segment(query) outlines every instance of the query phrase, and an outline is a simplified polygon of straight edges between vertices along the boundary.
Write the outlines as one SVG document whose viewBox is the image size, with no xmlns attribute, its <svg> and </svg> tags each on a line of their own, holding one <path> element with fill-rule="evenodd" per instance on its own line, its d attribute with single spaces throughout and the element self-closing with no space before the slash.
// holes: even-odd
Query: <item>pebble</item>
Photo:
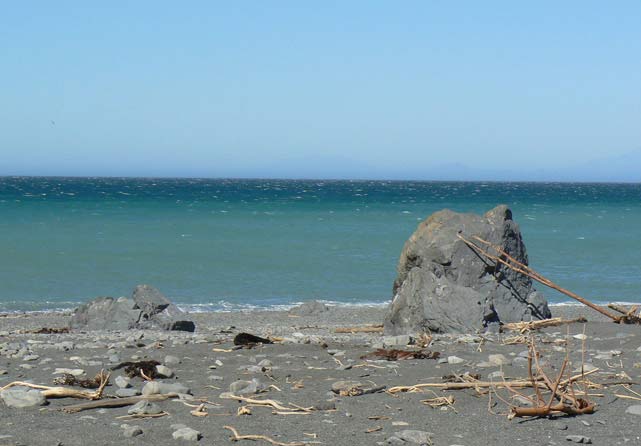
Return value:
<svg viewBox="0 0 641 446">
<path fill-rule="evenodd" d="M 191 390 L 187 387 L 179 383 L 166 383 L 158 381 L 152 381 L 146 383 L 142 390 L 142 395 L 147 396 L 147 395 L 177 393 L 182 394 L 191 394 Z"/>
<path fill-rule="evenodd" d="M 215 375 L 209 375 L 208 378 L 209 380 L 214 381 L 223 381 L 224 379 L 224 377 L 223 376 Z"/>
<path fill-rule="evenodd" d="M 136 415 L 157 414 L 163 412 L 161 408 L 155 403 L 143 400 L 133 405 L 128 411 L 128 415 Z"/>
<path fill-rule="evenodd" d="M 510 364 L 510 360 L 509 360 L 502 354 L 490 354 L 488 357 L 488 362 L 490 363 L 498 366 L 503 365 L 508 365 Z"/>
<path fill-rule="evenodd" d="M 40 357 L 39 355 L 33 354 L 29 354 L 31 355 L 26 355 L 21 359 L 24 361 L 34 361 L 39 359 Z"/>
<path fill-rule="evenodd" d="M 456 364 L 460 364 L 465 362 L 465 360 L 459 357 L 453 355 L 447 357 L 447 362 L 454 365 Z"/>
<path fill-rule="evenodd" d="M 177 365 L 181 363 L 181 361 L 178 357 L 170 355 L 167 355 L 164 359 L 164 364 L 168 366 L 175 365 Z"/>
<path fill-rule="evenodd" d="M 115 395 L 122 398 L 126 397 L 130 397 L 140 395 L 140 390 L 133 388 L 123 388 L 116 390 Z"/>
<path fill-rule="evenodd" d="M 157 365 L 156 368 L 156 372 L 161 376 L 166 378 L 170 378 L 173 377 L 174 373 L 170 368 L 163 365 Z"/>
<path fill-rule="evenodd" d="M 130 380 L 132 380 L 128 377 L 121 376 L 117 376 L 115 379 L 115 383 L 119 388 L 123 389 L 131 387 Z"/>
<path fill-rule="evenodd" d="M 625 412 L 629 414 L 641 416 L 641 405 L 632 405 L 627 408 Z"/>
<path fill-rule="evenodd" d="M 240 380 L 234 382 L 229 385 L 229 390 L 232 394 L 239 395 L 248 395 L 257 393 L 266 389 L 269 386 L 267 386 L 254 378 L 250 381 L 246 381 Z"/>
<path fill-rule="evenodd" d="M 8 407 L 17 408 L 26 408 L 44 405 L 46 403 L 46 399 L 40 390 L 16 386 L 0 392 L 0 397 Z"/>
<path fill-rule="evenodd" d="M 592 441 L 590 437 L 588 437 L 581 435 L 569 435 L 565 437 L 567 441 L 571 441 L 577 443 L 588 444 L 592 444 Z"/>
<path fill-rule="evenodd" d="M 128 426 L 124 428 L 123 435 L 128 438 L 132 438 L 143 434 L 143 430 L 138 426 Z"/>
<path fill-rule="evenodd" d="M 177 440 L 194 441 L 198 441 L 202 436 L 200 432 L 188 427 L 184 427 L 173 432 L 172 437 Z"/>
<path fill-rule="evenodd" d="M 69 374 L 76 377 L 83 375 L 86 372 L 82 369 L 78 369 L 60 368 L 56 368 L 52 374 Z"/>
<path fill-rule="evenodd" d="M 425 431 L 415 430 L 403 430 L 394 434 L 394 437 L 398 438 L 405 442 L 415 444 L 424 445 L 428 445 L 432 444 L 431 433 Z"/>
</svg>

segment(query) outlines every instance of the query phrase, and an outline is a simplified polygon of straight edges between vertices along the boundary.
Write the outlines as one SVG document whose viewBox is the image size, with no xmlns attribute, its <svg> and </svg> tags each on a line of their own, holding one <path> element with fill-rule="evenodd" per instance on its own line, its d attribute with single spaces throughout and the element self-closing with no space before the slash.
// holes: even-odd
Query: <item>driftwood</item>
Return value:
<svg viewBox="0 0 641 446">
<path fill-rule="evenodd" d="M 425 383 L 408 386 L 400 386 L 392 387 L 387 390 L 387 393 L 393 394 L 405 392 L 421 392 L 423 388 L 436 388 L 444 390 L 457 390 L 481 388 L 506 387 L 518 388 L 533 387 L 544 387 L 544 383 L 534 382 L 534 383 L 528 380 L 518 380 L 514 381 L 508 381 L 500 382 L 486 381 L 464 382 L 440 383 Z"/>
<path fill-rule="evenodd" d="M 97 400 L 101 398 L 105 387 L 109 380 L 109 374 L 105 374 L 101 371 L 101 381 L 99 386 L 96 391 L 81 390 L 65 387 L 56 386 L 56 387 L 41 385 L 18 381 L 11 382 L 0 389 L 2 391 L 15 386 L 21 386 L 41 390 L 44 397 L 47 398 L 63 398 L 67 397 L 74 398 L 92 400 Z"/>
<path fill-rule="evenodd" d="M 61 410 L 67 413 L 74 413 L 86 410 L 101 408 L 110 408 L 123 407 L 135 404 L 141 401 L 162 401 L 170 398 L 174 398 L 180 396 L 176 393 L 171 393 L 169 394 L 158 394 L 143 396 L 137 396 L 121 398 L 107 399 L 80 404 L 64 406 L 59 410 Z"/>
<path fill-rule="evenodd" d="M 583 323 L 587 322 L 587 319 L 583 317 L 577 317 L 579 318 L 566 320 L 561 318 L 554 318 L 542 320 L 525 321 L 512 323 L 507 323 L 502 326 L 502 329 L 507 330 L 518 331 L 522 334 L 526 332 L 543 328 L 560 326 L 562 325 L 576 323 Z"/>
<path fill-rule="evenodd" d="M 371 326 L 351 327 L 340 327 L 335 329 L 333 333 L 346 333 L 350 334 L 353 333 L 382 333 L 384 329 L 382 325 L 369 325 Z"/>
<path fill-rule="evenodd" d="M 384 349 L 377 349 L 375 352 L 369 353 L 360 357 L 360 359 L 384 359 L 390 361 L 413 359 L 438 359 L 440 356 L 440 352 L 434 352 L 426 350 L 407 351 L 395 349 L 388 350 Z"/>
<path fill-rule="evenodd" d="M 291 442 L 287 443 L 276 441 L 271 438 L 264 435 L 240 435 L 234 427 L 230 426 L 224 426 L 222 427 L 231 431 L 234 437 L 231 437 L 231 441 L 248 440 L 261 440 L 266 441 L 274 445 L 279 446 L 304 446 L 310 443 L 296 442 Z"/>
<path fill-rule="evenodd" d="M 501 264 L 534 280 L 560 292 L 574 299 L 611 319 L 615 322 L 620 323 L 641 323 L 641 319 L 635 316 L 632 318 L 624 316 L 618 316 L 613 314 L 601 307 L 568 290 L 561 287 L 511 256 L 499 247 L 477 236 L 471 236 L 475 241 L 485 246 L 483 247 L 466 238 L 460 233 L 456 236 L 477 253 L 484 256 L 489 259 Z M 488 248 L 493 249 L 498 255 L 493 254 L 488 251 Z"/>
<path fill-rule="evenodd" d="M 290 403 L 289 405 L 290 407 L 285 406 L 280 402 L 275 400 L 267 399 L 264 400 L 240 396 L 238 395 L 225 395 L 220 398 L 227 399 L 231 399 L 241 401 L 253 406 L 268 406 L 278 411 L 289 412 L 309 412 L 313 410 L 312 408 L 306 408 L 294 405 Z"/>
</svg>

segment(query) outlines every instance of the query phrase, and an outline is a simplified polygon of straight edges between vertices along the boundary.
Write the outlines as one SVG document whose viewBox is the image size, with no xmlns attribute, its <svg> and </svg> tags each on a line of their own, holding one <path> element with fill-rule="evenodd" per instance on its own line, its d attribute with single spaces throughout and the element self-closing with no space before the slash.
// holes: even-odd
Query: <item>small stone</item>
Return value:
<svg viewBox="0 0 641 446">
<path fill-rule="evenodd" d="M 555 429 L 560 430 L 566 430 L 568 429 L 568 425 L 565 423 L 557 421 L 555 421 L 552 423 L 552 427 Z"/>
<path fill-rule="evenodd" d="M 152 381 L 146 383 L 142 390 L 142 395 L 146 396 L 154 394 L 168 394 L 172 393 L 185 394 L 191 394 L 191 390 L 187 387 L 179 383 L 166 383 L 158 381 Z"/>
<path fill-rule="evenodd" d="M 82 369 L 78 369 L 60 368 L 56 368 L 52 374 L 69 374 L 76 377 L 83 375 L 86 372 Z"/>
<path fill-rule="evenodd" d="M 181 361 L 178 357 L 170 355 L 167 355 L 164 360 L 164 364 L 168 366 L 175 365 L 177 365 L 181 363 Z"/>
<path fill-rule="evenodd" d="M 588 444 L 592 444 L 592 441 L 590 437 L 588 437 L 581 435 L 569 435 L 565 437 L 567 441 L 571 441 L 577 443 Z"/>
<path fill-rule="evenodd" d="M 8 374 L 8 371 L 4 369 L 0 369 L 0 375 L 4 375 Z"/>
<path fill-rule="evenodd" d="M 409 426 L 409 423 L 404 421 L 393 421 L 392 424 L 392 426 Z"/>
<path fill-rule="evenodd" d="M 164 411 L 156 404 L 148 401 L 142 400 L 132 406 L 128 411 L 128 415 L 144 415 L 151 414 L 149 415 L 158 414 Z"/>
<path fill-rule="evenodd" d="M 138 426 L 128 426 L 124 428 L 123 435 L 128 438 L 132 438 L 143 434 L 143 430 Z"/>
<path fill-rule="evenodd" d="M 488 356 L 488 362 L 495 365 L 499 366 L 504 365 L 509 365 L 510 361 L 502 354 L 492 354 Z"/>
<path fill-rule="evenodd" d="M 501 371 L 495 371 L 488 374 L 488 379 L 493 380 L 498 379 L 502 379 L 504 376 L 503 372 Z"/>
<path fill-rule="evenodd" d="M 641 416 L 641 405 L 632 405 L 628 407 L 625 412 L 629 414 Z"/>
<path fill-rule="evenodd" d="M 317 402 L 314 406 L 314 409 L 320 411 L 325 411 L 334 410 L 336 409 L 336 405 L 335 401 L 331 400 L 327 400 L 329 401 L 321 401 Z"/>
<path fill-rule="evenodd" d="M 223 381 L 224 379 L 224 377 L 223 376 L 215 375 L 209 375 L 208 378 L 209 380 L 214 381 Z"/>
<path fill-rule="evenodd" d="M 459 357 L 453 355 L 447 357 L 447 362 L 454 365 L 464 363 L 465 361 L 465 360 Z"/>
<path fill-rule="evenodd" d="M 115 379 L 115 383 L 119 388 L 123 389 L 131 387 L 130 381 L 130 377 L 118 376 Z"/>
<path fill-rule="evenodd" d="M 408 443 L 416 444 L 421 445 L 428 445 L 432 444 L 431 436 L 432 434 L 428 432 L 417 430 L 403 430 L 394 434 L 394 436 Z"/>
<path fill-rule="evenodd" d="M 179 429 L 172 433 L 172 437 L 177 440 L 193 441 L 197 441 L 202 437 L 201 433 L 189 427 L 184 427 L 186 428 Z"/>
<path fill-rule="evenodd" d="M 395 336 L 383 336 L 383 345 L 387 347 L 400 346 L 405 346 L 410 344 L 413 342 L 413 338 L 408 335 L 399 335 Z"/>
<path fill-rule="evenodd" d="M 342 392 L 348 392 L 352 389 L 362 388 L 363 384 L 358 381 L 341 380 L 333 383 L 331 389 L 334 393 L 338 394 Z"/>
<path fill-rule="evenodd" d="M 8 407 L 17 408 L 26 408 L 44 405 L 46 400 L 43 394 L 40 390 L 16 386 L 0 392 L 0 397 Z"/>
<path fill-rule="evenodd" d="M 140 390 L 133 388 L 123 388 L 116 390 L 115 395 L 122 398 L 126 397 L 130 397 L 140 395 Z"/>
<path fill-rule="evenodd" d="M 31 355 L 26 355 L 21 359 L 24 361 L 34 361 L 39 359 L 40 357 L 39 355 L 33 354 L 29 354 Z"/>
<path fill-rule="evenodd" d="M 247 381 L 239 380 L 234 382 L 229 385 L 229 390 L 232 394 L 239 395 L 248 395 L 257 393 L 266 389 L 268 387 L 256 379 L 251 380 L 253 381 Z"/>
<path fill-rule="evenodd" d="M 174 373 L 170 368 L 163 365 L 157 365 L 156 367 L 156 371 L 160 376 L 165 378 L 169 378 L 173 377 Z"/>
<path fill-rule="evenodd" d="M 583 334 L 576 334 L 578 335 L 574 335 L 573 338 L 580 340 L 586 340 L 587 338 L 587 336 Z"/>
</svg>

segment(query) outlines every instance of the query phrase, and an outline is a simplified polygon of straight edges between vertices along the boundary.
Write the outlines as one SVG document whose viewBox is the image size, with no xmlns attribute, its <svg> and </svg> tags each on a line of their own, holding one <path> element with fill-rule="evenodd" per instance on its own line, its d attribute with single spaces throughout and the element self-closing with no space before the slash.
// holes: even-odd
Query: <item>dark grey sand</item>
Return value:
<svg viewBox="0 0 641 446">
<path fill-rule="evenodd" d="M 382 334 L 334 334 L 333 328 L 381 323 L 384 309 L 336 307 L 323 314 L 306 317 L 291 317 L 285 312 L 213 313 L 192 314 L 198 328 L 196 334 L 149 331 L 76 333 L 45 335 L 24 333 L 28 330 L 66 326 L 69 314 L 1 315 L 0 320 L 0 371 L 0 387 L 16 380 L 52 385 L 55 368 L 83 369 L 89 377 L 114 365 L 114 360 L 153 359 L 163 362 L 167 355 L 177 356 L 182 363 L 169 366 L 177 376 L 169 380 L 189 386 L 194 396 L 212 401 L 207 417 L 193 417 L 188 406 L 172 399 L 156 403 L 170 415 L 155 419 L 121 420 L 116 417 L 127 415 L 128 408 L 95 409 L 69 415 L 59 408 L 80 402 L 69 398 L 50 400 L 49 405 L 28 409 L 9 408 L 0 402 L 0 445 L 175 445 L 191 443 L 171 438 L 179 423 L 199 431 L 203 436 L 197 444 L 231 444 L 230 432 L 222 427 L 230 424 L 242 434 L 263 434 L 281 442 L 307 442 L 311 444 L 336 445 L 410 444 L 392 438 L 396 432 L 407 430 L 427 431 L 434 445 L 528 445 L 573 444 L 566 437 L 574 435 L 589 437 L 594 445 L 641 444 L 641 416 L 625 412 L 640 401 L 614 397 L 614 393 L 635 395 L 618 386 L 591 390 L 598 406 L 595 414 L 570 417 L 507 420 L 508 404 L 470 390 L 422 392 L 393 395 L 384 392 L 347 397 L 333 395 L 330 386 L 338 380 L 355 380 L 367 385 L 393 386 L 442 381 L 444 374 L 479 373 L 482 380 L 501 369 L 507 378 L 527 378 L 526 362 L 515 358 L 527 348 L 523 345 L 501 345 L 512 332 L 485 336 L 435 336 L 431 349 L 441 353 L 441 358 L 456 356 L 465 360 L 457 365 L 430 359 L 398 361 L 366 361 L 359 358 L 383 342 Z M 590 323 L 570 325 L 570 335 L 587 333 L 585 361 L 601 369 L 589 377 L 595 382 L 640 380 L 641 326 L 618 326 L 585 307 L 553 307 L 554 316 L 571 317 L 586 316 Z M 321 406 L 330 399 L 335 410 L 316 410 L 307 415 L 277 415 L 268 407 L 251 407 L 252 415 L 237 415 L 240 401 L 218 398 L 236 380 L 256 379 L 274 388 L 253 397 L 306 406 Z M 564 347 L 551 341 L 566 339 L 566 326 L 547 329 L 537 335 L 543 358 L 552 376 L 566 355 Z M 227 352 L 211 350 L 232 348 L 233 335 L 241 331 L 286 338 L 286 342 Z M 429 408 L 420 401 L 435 396 L 454 396 L 453 408 Z M 572 371 L 581 365 L 581 341 L 571 336 L 570 356 Z M 511 365 L 481 367 L 491 354 L 503 354 Z M 124 424 L 141 427 L 143 434 L 133 438 L 124 437 Z M 273 363 L 270 371 L 246 371 L 266 358 Z M 105 395 L 113 395 L 117 389 L 114 380 L 123 370 L 114 371 Z M 134 387 L 140 389 L 144 384 L 141 378 L 131 380 Z M 501 397 L 509 401 L 511 394 L 500 390 Z M 641 386 L 635 384 L 629 388 L 641 394 Z M 255 444 L 247 439 L 239 443 Z"/>
</svg>

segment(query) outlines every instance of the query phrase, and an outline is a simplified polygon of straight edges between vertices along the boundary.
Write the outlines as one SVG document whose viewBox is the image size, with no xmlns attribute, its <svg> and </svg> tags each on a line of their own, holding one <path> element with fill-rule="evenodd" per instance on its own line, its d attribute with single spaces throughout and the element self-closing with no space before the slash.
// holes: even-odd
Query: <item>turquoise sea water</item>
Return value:
<svg viewBox="0 0 641 446">
<path fill-rule="evenodd" d="M 443 207 L 465 212 L 484 212 L 502 202 L 510 205 L 522 230 L 532 267 L 559 284 L 595 301 L 641 301 L 641 184 L 605 184 L 343 181 L 57 178 L 0 177 L 0 311 L 68 308 L 97 295 L 129 295 L 136 284 L 149 282 L 177 302 L 193 309 L 211 310 L 286 305 L 314 298 L 356 304 L 388 302 L 397 262 L 403 244 L 423 218 Z M 570 300 L 539 286 L 553 303 Z"/>
</svg>

